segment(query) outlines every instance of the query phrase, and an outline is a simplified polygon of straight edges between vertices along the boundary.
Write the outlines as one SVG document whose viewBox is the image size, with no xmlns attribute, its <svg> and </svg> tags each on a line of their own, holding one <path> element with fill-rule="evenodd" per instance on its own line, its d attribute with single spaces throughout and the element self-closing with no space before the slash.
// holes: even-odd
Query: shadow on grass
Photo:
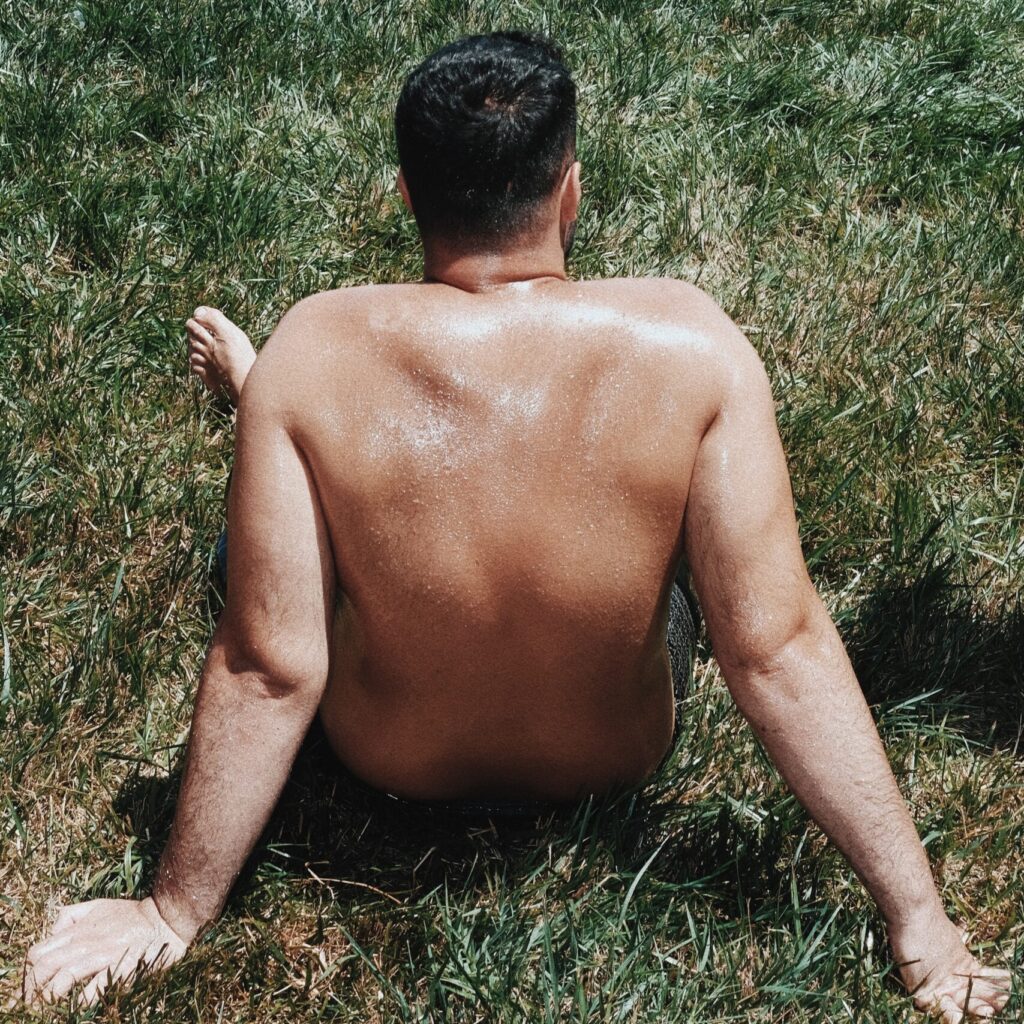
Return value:
<svg viewBox="0 0 1024 1024">
<path fill-rule="evenodd" d="M 788 901 L 792 866 L 779 857 L 788 839 L 805 828 L 805 813 L 790 796 L 774 807 L 772 820 L 758 824 L 739 817 L 724 797 L 687 806 L 671 798 L 679 782 L 670 764 L 645 787 L 613 794 L 534 820 L 497 822 L 406 805 L 368 788 L 338 764 L 318 723 L 307 736 L 275 813 L 234 889 L 231 903 L 248 899 L 271 878 L 316 879 L 331 885 L 340 906 L 366 901 L 369 892 L 403 903 L 419 900 L 439 888 L 466 896 L 486 896 L 498 874 L 511 885 L 528 884 L 542 872 L 566 898 L 582 885 L 600 881 L 606 892 L 625 890 L 660 843 L 665 843 L 655 871 L 659 882 L 709 896 L 725 917 L 759 916 Z M 115 802 L 115 810 L 131 822 L 145 866 L 144 886 L 148 887 L 170 828 L 180 777 L 178 771 L 159 779 L 136 776 L 126 781 Z M 818 882 L 829 867 L 806 857 L 799 870 L 808 904 L 817 902 Z M 569 869 L 551 872 L 551 863 L 568 854 Z"/>
<path fill-rule="evenodd" d="M 471 885 L 484 878 L 480 868 L 499 861 L 515 866 L 518 857 L 528 860 L 553 837 L 580 835 L 609 843 L 620 855 L 641 847 L 652 820 L 652 800 L 644 790 L 610 794 L 600 800 L 522 820 L 467 816 L 393 799 L 359 781 L 337 761 L 317 719 L 309 731 L 270 823 L 239 881 L 238 888 L 244 890 L 257 866 L 276 850 L 289 851 L 293 856 L 278 859 L 284 873 L 310 877 L 310 867 L 321 878 L 343 878 L 359 887 L 372 886 L 397 896 L 431 889 L 441 883 Z M 168 776 L 153 778 L 136 772 L 124 782 L 114 802 L 115 812 L 129 820 L 139 840 L 136 846 L 151 874 L 169 833 L 180 781 L 180 766 Z"/>
<path fill-rule="evenodd" d="M 711 794 L 689 804 L 675 798 L 700 779 L 700 766 L 669 768 L 640 790 L 612 795 L 556 817 L 528 823 L 473 821 L 404 805 L 368 789 L 338 765 L 318 724 L 308 734 L 271 823 L 235 888 L 230 904 L 250 914 L 274 916 L 282 891 L 273 880 L 311 880 L 320 899 L 327 884 L 343 918 L 376 902 L 413 905 L 440 890 L 462 900 L 487 899 L 497 875 L 510 885 L 553 884 L 548 896 L 571 900 L 582 886 L 622 896 L 663 842 L 664 847 L 646 881 L 665 899 L 696 897 L 713 905 L 713 919 L 766 921 L 773 927 L 824 919 L 830 908 L 829 882 L 835 880 L 836 851 L 800 856 L 807 814 L 788 793 L 753 808 L 760 820 L 738 811 L 725 797 Z M 978 603 L 977 591 L 956 586 L 942 566 L 929 568 L 912 583 L 879 589 L 844 617 L 840 626 L 869 701 L 902 706 L 900 715 L 936 717 L 949 713 L 960 731 L 994 748 L 1016 744 L 1022 727 L 1022 665 L 1024 617 L 1019 603 L 993 611 Z M 116 798 L 115 811 L 130 820 L 149 881 L 167 837 L 179 784 L 178 772 L 167 778 L 129 777 Z M 415 948 L 430 938 L 411 916 L 403 940 Z M 850 906 L 843 927 L 851 927 L 860 910 Z M 906 702 L 936 689 L 940 692 L 915 704 Z M 564 856 L 571 862 L 566 870 L 551 867 Z M 656 914 L 654 902 L 640 914 Z"/>
<path fill-rule="evenodd" d="M 916 715 L 941 717 L 946 712 L 962 734 L 992 749 L 1019 748 L 1024 730 L 1024 605 L 1018 600 L 993 609 L 984 607 L 977 598 L 980 588 L 955 584 L 947 566 L 933 564 L 911 582 L 877 588 L 866 601 L 840 620 L 839 626 L 868 701 L 892 706 L 923 694 L 940 691 L 914 706 Z"/>
</svg>

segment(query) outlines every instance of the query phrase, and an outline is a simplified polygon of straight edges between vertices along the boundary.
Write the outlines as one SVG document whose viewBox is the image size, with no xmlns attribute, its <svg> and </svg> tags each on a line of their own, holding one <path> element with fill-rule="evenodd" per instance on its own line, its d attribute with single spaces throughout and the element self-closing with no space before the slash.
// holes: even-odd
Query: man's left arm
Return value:
<svg viewBox="0 0 1024 1024">
<path fill-rule="evenodd" d="M 1010 979 L 1006 970 L 980 965 L 966 947 L 961 932 L 947 916 L 933 879 L 927 855 L 896 781 L 870 711 L 835 626 L 808 576 L 802 553 L 785 458 L 776 426 L 770 384 L 755 351 L 720 310 L 707 318 L 717 323 L 718 355 L 723 358 L 723 403 L 698 448 L 685 514 L 685 547 L 714 650 L 730 693 L 789 787 L 863 880 L 882 913 L 903 980 L 921 1008 L 935 1006 L 948 1024 L 960 1021 L 964 1005 L 979 1015 L 991 1015 L 1006 1003 Z"/>
<path fill-rule="evenodd" d="M 83 982 L 83 999 L 90 1002 L 111 978 L 127 977 L 142 964 L 164 966 L 179 958 L 200 929 L 218 915 L 234 881 L 271 815 L 326 685 L 335 596 L 333 557 L 314 482 L 306 461 L 289 434 L 287 415 L 275 382 L 274 355 L 268 351 L 270 365 L 258 360 L 245 385 L 238 410 L 236 455 L 228 506 L 229 558 L 227 600 L 205 660 L 200 681 L 176 815 L 151 896 L 144 900 L 98 900 L 66 908 L 48 938 L 28 951 L 23 992 L 29 1001 L 58 999 Z"/>
</svg>

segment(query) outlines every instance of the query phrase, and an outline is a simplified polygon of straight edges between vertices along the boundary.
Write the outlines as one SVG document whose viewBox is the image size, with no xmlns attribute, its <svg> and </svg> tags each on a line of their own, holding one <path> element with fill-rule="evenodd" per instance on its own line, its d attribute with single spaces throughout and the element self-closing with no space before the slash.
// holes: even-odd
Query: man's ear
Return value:
<svg viewBox="0 0 1024 1024">
<path fill-rule="evenodd" d="M 564 175 L 560 190 L 560 223 L 564 225 L 577 221 L 578 211 L 581 198 L 580 169 L 580 162 L 576 160 L 569 166 Z"/>
<path fill-rule="evenodd" d="M 404 171 L 400 168 L 398 173 L 396 185 L 406 207 L 410 213 L 414 212 L 409 194 L 408 187 L 404 175 Z"/>
</svg>

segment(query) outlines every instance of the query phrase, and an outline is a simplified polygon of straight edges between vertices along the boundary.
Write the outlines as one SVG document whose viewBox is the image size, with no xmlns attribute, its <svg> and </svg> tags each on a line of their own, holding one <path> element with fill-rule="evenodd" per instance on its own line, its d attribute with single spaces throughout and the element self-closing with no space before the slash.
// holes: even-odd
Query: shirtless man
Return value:
<svg viewBox="0 0 1024 1024">
<path fill-rule="evenodd" d="M 675 279 L 568 281 L 565 266 L 581 193 L 575 151 L 575 87 L 553 46 L 517 33 L 462 40 L 440 51 L 409 75 L 395 113 L 402 191 L 422 234 L 426 269 L 421 283 L 348 288 L 309 297 L 290 309 L 257 359 L 243 332 L 216 310 L 200 308 L 188 324 L 193 372 L 239 400 L 237 452 L 229 498 L 227 599 L 202 671 L 175 822 L 149 899 L 93 901 L 63 910 L 50 937 L 28 952 L 24 993 L 29 1000 L 59 999 L 81 983 L 85 1001 L 139 965 L 168 966 L 216 916 L 275 805 L 303 737 L 317 712 L 338 758 L 366 783 L 410 799 L 526 799 L 564 802 L 643 781 L 664 758 L 675 724 L 666 633 L 673 579 L 686 560 L 729 691 L 792 790 L 849 861 L 878 903 L 902 976 L 917 1004 L 958 1022 L 964 1010 L 988 1017 L 1006 1003 L 1010 974 L 978 964 L 943 909 L 922 847 L 839 637 L 806 572 L 767 376 L 744 335 L 705 293 Z"/>
</svg>

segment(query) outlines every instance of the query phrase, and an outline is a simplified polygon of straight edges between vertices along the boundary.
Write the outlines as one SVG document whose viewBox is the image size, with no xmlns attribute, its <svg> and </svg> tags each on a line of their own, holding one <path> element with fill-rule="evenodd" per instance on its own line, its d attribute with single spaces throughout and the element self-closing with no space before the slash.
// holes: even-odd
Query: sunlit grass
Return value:
<svg viewBox="0 0 1024 1024">
<path fill-rule="evenodd" d="M 547 29 L 563 42 L 580 84 L 585 200 L 572 270 L 582 276 L 673 274 L 705 286 L 749 333 L 773 377 L 809 564 L 847 640 L 952 913 L 973 928 L 987 958 L 1020 967 L 1024 884 L 1022 523 L 1024 312 L 1024 5 L 1018 2 L 698 3 L 222 3 L 0 2 L 0 615 L 3 661 L 0 677 L 0 995 L 15 991 L 22 951 L 58 902 L 144 891 L 166 835 L 196 678 L 218 603 L 207 582 L 232 447 L 230 416 L 186 381 L 181 321 L 199 300 L 219 304 L 261 339 L 297 296 L 346 283 L 415 278 L 420 269 L 415 231 L 393 189 L 392 102 L 405 71 L 434 46 L 464 32 L 514 24 Z M 905 1021 L 909 1004 L 893 980 L 878 917 L 859 884 L 780 782 L 733 706 L 705 649 L 676 758 L 639 798 L 605 802 L 530 835 L 505 835 L 407 819 L 367 801 L 310 741 L 273 827 L 219 924 L 173 973 L 110 1000 L 113 1020 Z"/>
</svg>

